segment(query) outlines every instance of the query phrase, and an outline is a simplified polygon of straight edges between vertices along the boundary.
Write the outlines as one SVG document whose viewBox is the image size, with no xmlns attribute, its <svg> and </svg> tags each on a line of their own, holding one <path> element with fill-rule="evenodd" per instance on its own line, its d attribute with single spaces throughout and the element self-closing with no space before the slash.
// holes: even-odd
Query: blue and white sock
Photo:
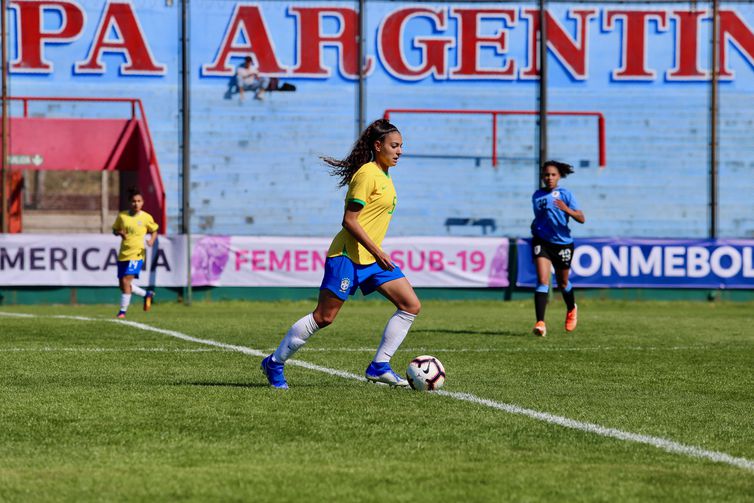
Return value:
<svg viewBox="0 0 754 503">
<path fill-rule="evenodd" d="M 130 303 L 131 298 L 131 294 L 121 294 L 120 309 L 121 311 L 126 312 Z"/>
<path fill-rule="evenodd" d="M 304 345 L 310 336 L 320 329 L 315 321 L 312 312 L 292 325 L 281 342 L 279 346 L 275 351 L 272 358 L 276 363 L 285 363 L 300 347 Z"/>
<path fill-rule="evenodd" d="M 406 312 L 407 311 L 397 310 L 388 321 L 384 330 L 381 341 L 373 361 L 376 362 L 389 362 L 392 357 L 402 343 L 411 327 L 417 315 Z"/>
</svg>

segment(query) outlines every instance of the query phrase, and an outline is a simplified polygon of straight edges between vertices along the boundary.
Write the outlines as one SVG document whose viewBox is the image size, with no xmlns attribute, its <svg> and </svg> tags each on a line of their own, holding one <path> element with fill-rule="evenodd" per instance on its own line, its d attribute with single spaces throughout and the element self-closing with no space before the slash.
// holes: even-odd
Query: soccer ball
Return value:
<svg viewBox="0 0 754 503">
<path fill-rule="evenodd" d="M 436 390 L 442 387 L 446 378 L 445 370 L 441 362 L 437 358 L 427 355 L 423 355 L 415 358 L 409 363 L 406 373 L 408 382 L 413 389 L 421 391 L 429 391 Z"/>
</svg>

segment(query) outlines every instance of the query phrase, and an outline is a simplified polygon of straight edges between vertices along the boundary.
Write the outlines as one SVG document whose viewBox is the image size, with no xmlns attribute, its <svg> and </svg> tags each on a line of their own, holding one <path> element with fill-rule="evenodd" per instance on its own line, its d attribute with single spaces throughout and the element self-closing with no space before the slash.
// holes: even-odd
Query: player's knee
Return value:
<svg viewBox="0 0 754 503">
<path fill-rule="evenodd" d="M 321 313 L 316 311 L 312 314 L 315 322 L 319 328 L 323 328 L 330 325 L 334 322 L 337 313 Z"/>
<path fill-rule="evenodd" d="M 418 298 L 414 299 L 414 300 L 407 302 L 398 308 L 404 311 L 414 315 L 418 315 L 421 310 L 421 303 Z"/>
</svg>

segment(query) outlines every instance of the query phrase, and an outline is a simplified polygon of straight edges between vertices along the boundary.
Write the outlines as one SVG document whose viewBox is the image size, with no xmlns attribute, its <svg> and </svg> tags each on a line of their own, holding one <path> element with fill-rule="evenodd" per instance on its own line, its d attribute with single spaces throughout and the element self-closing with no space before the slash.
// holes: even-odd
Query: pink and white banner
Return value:
<svg viewBox="0 0 754 503">
<path fill-rule="evenodd" d="M 117 258 L 121 238 L 105 234 L 0 234 L 0 286 L 117 286 Z M 184 236 L 159 236 L 153 248 L 148 248 L 144 267 L 136 283 L 143 286 L 182 286 L 186 284 L 187 267 Z"/>
<path fill-rule="evenodd" d="M 320 286 L 330 238 L 215 236 L 204 236 L 194 240 L 192 252 L 192 284 L 196 286 L 246 286 L 287 287 Z M 413 237 L 386 238 L 383 247 L 415 287 L 508 287 L 508 263 L 509 241 L 505 238 Z"/>
<path fill-rule="evenodd" d="M 193 286 L 273 287 L 319 287 L 331 238 L 224 236 L 193 236 L 192 241 L 191 268 Z M 0 234 L 0 287 L 32 285 L 63 286 L 117 286 L 117 255 L 120 242 L 117 237 L 101 234 L 60 235 L 56 234 Z M 383 246 L 415 287 L 505 287 L 509 285 L 508 276 L 509 240 L 504 238 L 404 237 L 386 239 Z M 184 236 L 160 236 L 154 248 L 148 250 L 145 267 L 137 284 L 150 286 L 177 287 L 187 285 L 187 256 Z"/>
</svg>

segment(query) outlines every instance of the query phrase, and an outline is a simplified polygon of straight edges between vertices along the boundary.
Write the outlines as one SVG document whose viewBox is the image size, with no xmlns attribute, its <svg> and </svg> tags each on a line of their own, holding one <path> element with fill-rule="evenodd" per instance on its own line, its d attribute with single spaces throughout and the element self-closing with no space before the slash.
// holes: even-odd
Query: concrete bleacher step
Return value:
<svg viewBox="0 0 754 503">
<path fill-rule="evenodd" d="M 69 211 L 35 210 L 26 210 L 22 213 L 23 233 L 51 233 L 58 234 L 81 233 L 97 233 L 104 232 L 109 233 L 112 225 L 118 215 L 117 211 L 109 211 L 103 223 L 100 211 L 67 210 Z"/>
</svg>

